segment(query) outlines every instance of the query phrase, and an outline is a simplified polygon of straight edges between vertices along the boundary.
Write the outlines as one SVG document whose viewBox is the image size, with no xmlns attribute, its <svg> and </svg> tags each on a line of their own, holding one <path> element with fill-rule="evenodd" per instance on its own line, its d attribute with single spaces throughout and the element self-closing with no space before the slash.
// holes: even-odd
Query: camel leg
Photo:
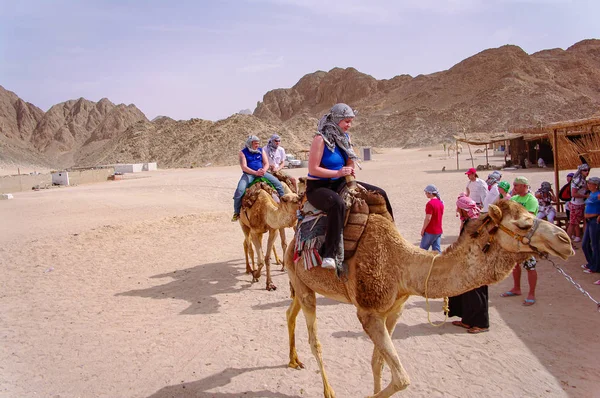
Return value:
<svg viewBox="0 0 600 398">
<path fill-rule="evenodd" d="M 255 250 L 258 263 L 258 268 L 253 270 L 252 274 L 253 278 L 252 282 L 258 282 L 259 278 L 260 278 L 262 269 L 264 265 L 264 261 L 262 249 L 261 244 L 262 246 L 262 237 L 263 233 L 251 233 L 251 237 Z M 266 252 L 269 253 L 269 251 Z"/>
<path fill-rule="evenodd" d="M 266 269 L 266 290 L 270 291 L 272 290 L 276 290 L 276 287 L 271 278 L 270 255 L 271 251 L 274 251 L 274 241 L 276 237 L 276 230 L 272 229 L 269 232 L 266 252 L 267 254 L 264 260 Z"/>
<path fill-rule="evenodd" d="M 297 297 L 294 297 L 289 307 L 286 312 L 287 324 L 288 328 L 289 344 L 289 356 L 290 360 L 288 366 L 292 368 L 299 369 L 304 368 L 304 364 L 299 361 L 296 349 L 295 342 L 295 334 L 296 322 L 297 316 L 301 308 L 300 301 Z"/>
<path fill-rule="evenodd" d="M 317 361 L 322 378 L 324 389 L 324 398 L 335 398 L 335 394 L 328 381 L 324 367 L 322 356 L 322 348 L 317 336 L 316 307 L 316 301 L 315 292 L 306 287 L 304 287 L 301 291 L 295 290 L 296 297 L 300 297 L 300 302 L 304 316 L 305 317 L 308 330 L 309 343 L 313 354 Z M 299 286 L 294 285 L 295 289 Z"/>
<path fill-rule="evenodd" d="M 275 264 L 282 264 L 281 260 L 280 259 L 277 254 L 275 245 L 273 245 L 273 249 L 272 250 L 275 260 Z"/>
<path fill-rule="evenodd" d="M 285 257 L 285 255 L 287 248 L 287 242 L 285 232 L 285 228 L 280 228 L 279 231 L 281 243 L 282 250 Z M 281 263 L 282 267 L 281 271 L 285 271 L 285 266 L 283 262 L 283 260 Z"/>
<path fill-rule="evenodd" d="M 255 266 L 254 257 L 254 253 L 250 239 L 250 228 L 240 223 L 244 234 L 244 240 L 243 245 L 245 257 L 246 267 L 246 274 L 250 274 Z M 249 257 L 252 262 L 252 267 L 251 269 L 250 264 Z"/>
<path fill-rule="evenodd" d="M 391 396 L 397 392 L 406 388 L 410 383 L 408 375 L 400 362 L 389 333 L 386 327 L 386 319 L 379 315 L 368 312 L 364 310 L 359 310 L 358 317 L 365 331 L 369 336 L 387 364 L 390 368 L 392 376 L 392 380 L 386 388 L 373 395 L 372 398 L 386 398 Z"/>
<path fill-rule="evenodd" d="M 384 359 L 379 350 L 376 346 L 374 346 L 371 364 L 374 381 L 374 393 L 376 394 L 381 391 L 381 377 L 384 365 Z M 399 318 L 401 316 L 404 304 L 408 298 L 408 295 L 399 299 L 387 316 L 385 320 L 385 325 L 390 337 L 392 337 Z"/>
</svg>

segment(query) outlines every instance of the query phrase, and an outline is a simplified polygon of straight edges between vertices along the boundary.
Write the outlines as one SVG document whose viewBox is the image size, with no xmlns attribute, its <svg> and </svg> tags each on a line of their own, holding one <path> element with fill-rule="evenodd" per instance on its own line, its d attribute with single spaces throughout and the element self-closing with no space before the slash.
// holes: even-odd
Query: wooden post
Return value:
<svg viewBox="0 0 600 398">
<path fill-rule="evenodd" d="M 553 148 L 554 146 L 553 154 L 554 170 L 555 190 L 557 198 L 556 209 L 558 213 L 560 210 L 560 198 L 558 197 L 558 193 L 560 189 L 559 182 L 559 166 L 558 161 L 559 157 L 558 152 L 558 146 L 557 129 L 553 129 Z"/>
<path fill-rule="evenodd" d="M 459 155 L 458 148 L 459 142 L 457 139 L 455 142 L 455 146 L 456 152 L 455 150 L 456 156 L 457 171 L 460 170 L 459 167 L 459 158 L 458 153 Z"/>
<path fill-rule="evenodd" d="M 507 140 L 504 140 L 504 151 L 505 157 L 504 155 L 505 164 L 506 166 L 507 160 L 508 148 L 507 144 Z"/>
<path fill-rule="evenodd" d="M 488 145 L 486 142 L 485 154 L 486 152 L 486 168 L 489 168 L 488 153 Z"/>
</svg>

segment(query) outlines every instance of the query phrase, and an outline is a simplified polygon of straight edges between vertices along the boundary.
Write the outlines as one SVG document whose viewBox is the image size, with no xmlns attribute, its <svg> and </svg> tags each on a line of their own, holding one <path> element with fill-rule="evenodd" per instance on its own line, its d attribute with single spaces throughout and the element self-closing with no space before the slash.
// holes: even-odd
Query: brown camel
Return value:
<svg viewBox="0 0 600 398">
<path fill-rule="evenodd" d="M 284 259 L 290 280 L 293 300 L 287 311 L 290 357 L 289 366 L 298 369 L 304 367 L 298 358 L 295 346 L 295 325 L 298 312 L 302 309 L 308 328 L 309 344 L 318 364 L 324 386 L 324 397 L 336 397 L 328 381 L 323 363 L 321 345 L 317 337 L 315 293 L 356 306 L 358 318 L 374 345 L 371 364 L 374 381 L 374 397 L 389 397 L 408 386 L 409 378 L 398 357 L 391 336 L 406 301 L 410 295 L 415 295 L 436 298 L 455 296 L 483 285 L 499 282 L 508 276 L 516 263 L 522 261 L 535 252 L 554 255 L 564 259 L 573 254 L 569 237 L 562 229 L 546 221 L 538 221 L 519 204 L 509 201 L 501 201 L 496 205 L 490 205 L 489 217 L 471 221 L 457 242 L 440 254 L 420 249 L 404 239 L 392 222 L 377 214 L 371 214 L 354 256 L 348 261 L 349 271 L 347 282 L 336 278 L 334 271 L 317 267 L 307 271 L 301 261 L 293 263 L 294 245 L 289 246 Z M 381 378 L 384 362 L 389 366 L 392 376 L 390 384 L 381 390 Z M 480 231 L 479 236 L 471 236 L 474 231 Z"/>
<path fill-rule="evenodd" d="M 280 235 L 283 252 L 285 253 L 287 246 L 285 228 L 294 227 L 297 221 L 297 211 L 300 206 L 300 196 L 290 191 L 286 185 L 282 184 L 286 194 L 280 198 L 280 204 L 276 203 L 270 194 L 262 189 L 254 203 L 250 208 L 243 208 L 240 215 L 239 222 L 244 233 L 244 248 L 246 260 L 246 273 L 252 273 L 254 283 L 259 280 L 263 266 L 266 266 L 266 289 L 270 291 L 277 289 L 271 279 L 270 266 L 270 253 L 275 252 L 273 244 L 278 230 Z M 262 237 L 265 232 L 269 233 L 264 259 L 262 248 Z M 258 268 L 254 266 L 254 257 L 252 249 L 252 243 L 257 256 Z M 252 269 L 249 264 L 249 256 L 252 261 Z"/>
</svg>

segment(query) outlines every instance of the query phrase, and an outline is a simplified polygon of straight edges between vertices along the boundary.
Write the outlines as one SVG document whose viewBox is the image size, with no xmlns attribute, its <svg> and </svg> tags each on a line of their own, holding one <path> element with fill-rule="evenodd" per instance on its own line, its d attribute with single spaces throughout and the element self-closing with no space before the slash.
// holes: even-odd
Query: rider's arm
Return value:
<svg viewBox="0 0 600 398">
<path fill-rule="evenodd" d="M 248 174 L 255 175 L 256 175 L 256 171 L 249 168 L 247 165 L 246 157 L 242 151 L 240 151 L 238 155 L 240 166 L 243 172 Z"/>
</svg>

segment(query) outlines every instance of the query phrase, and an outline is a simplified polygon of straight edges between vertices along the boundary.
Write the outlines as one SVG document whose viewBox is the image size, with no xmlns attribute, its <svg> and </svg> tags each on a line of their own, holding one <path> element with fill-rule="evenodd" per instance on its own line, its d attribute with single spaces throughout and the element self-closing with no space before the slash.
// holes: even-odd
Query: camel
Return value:
<svg viewBox="0 0 600 398">
<path fill-rule="evenodd" d="M 244 234 L 244 248 L 246 263 L 246 273 L 252 273 L 254 283 L 259 280 L 263 266 L 266 266 L 266 291 L 276 290 L 276 285 L 272 282 L 270 270 L 270 253 L 274 252 L 277 262 L 279 263 L 273 244 L 278 230 L 280 236 L 283 253 L 286 252 L 287 245 L 285 233 L 285 228 L 294 227 L 297 221 L 297 211 L 300 206 L 300 197 L 291 191 L 286 184 L 282 183 L 285 194 L 279 199 L 281 203 L 277 204 L 270 194 L 263 190 L 259 194 L 251 208 L 243 208 L 240 215 L 239 222 Z M 266 255 L 263 260 L 262 239 L 265 232 L 269 233 L 267 242 Z M 258 268 L 255 267 L 253 245 L 257 256 Z M 252 261 L 252 268 L 249 263 L 249 256 Z"/>
<path fill-rule="evenodd" d="M 406 300 L 412 295 L 436 298 L 455 296 L 483 285 L 499 282 L 510 274 L 516 263 L 523 261 L 534 253 L 545 255 L 550 254 L 564 259 L 573 254 L 569 237 L 562 229 L 546 221 L 538 221 L 519 204 L 511 201 L 501 201 L 494 205 L 490 205 L 488 217 L 471 221 L 456 242 L 440 254 L 420 249 L 404 239 L 391 221 L 378 214 L 371 214 L 354 256 L 347 261 L 349 269 L 348 278 L 344 281 L 337 278 L 334 271 L 317 267 L 307 271 L 301 259 L 294 264 L 294 244 L 288 247 L 284 260 L 288 273 L 293 300 L 286 312 L 289 338 L 289 367 L 299 369 L 305 367 L 298 358 L 295 345 L 295 330 L 296 318 L 301 308 L 306 319 L 310 346 L 320 370 L 326 398 L 336 397 L 328 381 L 323 362 L 321 345 L 317 337 L 316 308 L 315 292 L 340 302 L 352 304 L 357 308 L 357 317 L 374 345 L 371 364 L 374 382 L 374 398 L 389 397 L 410 385 L 409 377 L 399 359 L 391 337 Z M 382 390 L 381 377 L 384 363 L 390 366 L 392 381 Z"/>
</svg>

